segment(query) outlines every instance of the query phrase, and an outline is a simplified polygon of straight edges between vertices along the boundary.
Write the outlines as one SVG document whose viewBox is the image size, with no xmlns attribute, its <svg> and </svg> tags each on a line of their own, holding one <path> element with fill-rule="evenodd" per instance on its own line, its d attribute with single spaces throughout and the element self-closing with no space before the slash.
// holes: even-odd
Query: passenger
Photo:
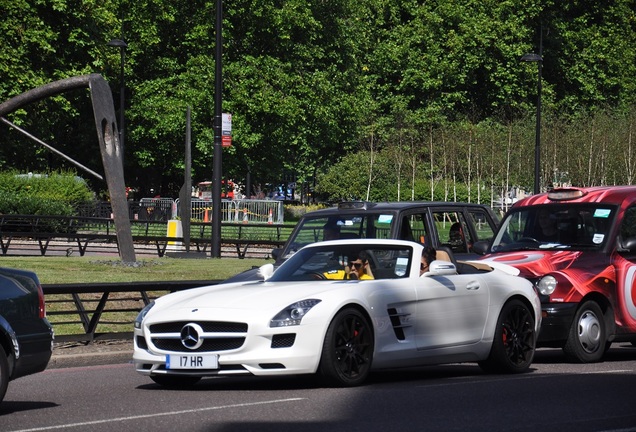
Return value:
<svg viewBox="0 0 636 432">
<path fill-rule="evenodd" d="M 449 238 L 450 244 L 454 246 L 459 245 L 464 245 L 464 237 L 462 228 L 460 222 L 455 222 L 451 227 L 449 233 Z"/>
<path fill-rule="evenodd" d="M 431 246 L 426 246 L 422 252 L 420 268 L 420 276 L 429 271 L 429 267 L 431 262 L 436 259 L 436 249 Z"/>
<path fill-rule="evenodd" d="M 340 226 L 334 223 L 328 223 L 323 226 L 323 241 L 334 240 L 336 240 L 340 238 Z"/>
<path fill-rule="evenodd" d="M 350 266 L 345 270 L 348 276 L 347 279 L 352 279 L 365 280 L 374 279 L 371 269 L 370 269 L 368 257 L 367 252 L 361 251 L 358 255 L 356 259 L 350 262 Z"/>
<path fill-rule="evenodd" d="M 458 252 L 462 253 L 467 252 L 467 247 L 465 235 L 462 226 L 460 222 L 455 222 L 451 227 L 449 233 L 449 244 L 453 252 Z M 469 243 L 468 248 L 469 250 L 473 246 Z"/>
</svg>

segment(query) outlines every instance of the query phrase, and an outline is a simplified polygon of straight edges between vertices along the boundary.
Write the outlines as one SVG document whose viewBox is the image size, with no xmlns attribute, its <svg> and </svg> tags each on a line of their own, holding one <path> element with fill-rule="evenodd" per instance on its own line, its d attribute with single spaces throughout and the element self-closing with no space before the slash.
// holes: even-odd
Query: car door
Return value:
<svg viewBox="0 0 636 432">
<path fill-rule="evenodd" d="M 482 339 L 485 324 L 488 316 L 489 290 L 482 275 L 467 275 L 425 276 L 418 279 L 416 290 L 417 301 L 416 312 L 416 345 L 419 350 L 456 346 L 478 342 Z"/>
</svg>

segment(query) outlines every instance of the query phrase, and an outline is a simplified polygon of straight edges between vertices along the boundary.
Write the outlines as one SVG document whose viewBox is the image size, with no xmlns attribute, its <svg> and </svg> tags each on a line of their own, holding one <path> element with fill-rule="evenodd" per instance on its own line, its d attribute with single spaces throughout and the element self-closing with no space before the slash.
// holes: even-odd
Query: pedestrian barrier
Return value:
<svg viewBox="0 0 636 432">
<path fill-rule="evenodd" d="M 62 241 L 67 243 L 66 249 L 72 251 L 76 246 L 80 256 L 84 256 L 88 247 L 109 244 L 117 245 L 117 238 L 113 219 L 93 217 L 72 217 L 25 215 L 0 215 L 0 245 L 3 255 L 7 255 L 14 240 L 25 240 L 35 241 L 42 256 L 46 255 L 53 241 Z M 275 224 L 257 223 L 231 223 L 222 223 L 221 232 L 221 243 L 235 248 L 238 258 L 244 258 L 250 248 L 279 247 L 283 245 L 294 227 Z M 140 245 L 149 245 L 154 247 L 158 256 L 164 256 L 168 245 L 183 243 L 183 235 L 176 230 L 168 232 L 168 222 L 147 219 L 143 220 L 130 220 L 133 239 L 136 248 Z M 196 248 L 198 252 L 206 252 L 208 246 L 212 244 L 212 224 L 204 222 L 191 222 L 190 227 L 190 247 Z"/>
<path fill-rule="evenodd" d="M 194 281 L 167 281 L 120 283 L 70 284 L 43 284 L 42 287 L 47 305 L 47 316 L 53 327 L 56 335 L 56 341 L 81 341 L 90 342 L 100 339 L 132 338 L 132 327 L 134 319 L 144 306 L 163 294 L 208 285 L 218 284 L 220 280 L 210 280 Z M 101 328 L 109 328 L 109 331 L 97 331 Z"/>
</svg>

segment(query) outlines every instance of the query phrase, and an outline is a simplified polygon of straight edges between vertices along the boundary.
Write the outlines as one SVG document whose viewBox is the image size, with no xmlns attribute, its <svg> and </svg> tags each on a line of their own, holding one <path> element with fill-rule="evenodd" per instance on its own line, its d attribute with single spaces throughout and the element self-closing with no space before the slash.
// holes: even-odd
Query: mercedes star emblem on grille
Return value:
<svg viewBox="0 0 636 432">
<path fill-rule="evenodd" d="M 183 346 L 191 350 L 195 350 L 201 346 L 204 340 L 200 336 L 203 331 L 200 325 L 193 323 L 189 323 L 184 326 L 181 330 L 180 335 Z"/>
</svg>

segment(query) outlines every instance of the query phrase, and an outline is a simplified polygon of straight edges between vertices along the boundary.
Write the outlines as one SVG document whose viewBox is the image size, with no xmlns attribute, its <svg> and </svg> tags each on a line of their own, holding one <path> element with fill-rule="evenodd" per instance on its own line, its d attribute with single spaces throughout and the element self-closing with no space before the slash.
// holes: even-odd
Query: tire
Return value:
<svg viewBox="0 0 636 432">
<path fill-rule="evenodd" d="M 200 381 L 201 377 L 191 376 L 165 375 L 151 375 L 150 378 L 156 383 L 165 387 L 176 388 L 186 388 L 190 387 L 194 385 Z"/>
<path fill-rule="evenodd" d="M 364 315 L 352 307 L 338 312 L 329 326 L 324 340 L 319 369 L 320 374 L 328 385 L 340 387 L 349 387 L 361 385 L 367 378 L 371 368 L 374 348 L 374 337 L 371 325 Z"/>
<path fill-rule="evenodd" d="M 0 401 L 1 403 L 7 391 L 9 380 L 9 366 L 6 352 L 5 352 L 3 347 L 0 344 Z"/>
<path fill-rule="evenodd" d="M 527 371 L 533 360 L 536 346 L 536 336 L 534 315 L 531 309 L 520 300 L 512 299 L 504 305 L 499 315 L 493 339 L 493 344 L 488 359 L 479 363 L 480 367 L 487 372 L 498 373 L 521 373 Z"/>
<path fill-rule="evenodd" d="M 563 348 L 563 350 L 568 360 L 579 363 L 588 363 L 597 362 L 601 360 L 606 350 L 607 341 L 606 326 L 602 310 L 596 302 L 592 301 L 587 301 L 580 306 L 576 313 L 572 324 L 569 331 L 568 338 Z"/>
</svg>

